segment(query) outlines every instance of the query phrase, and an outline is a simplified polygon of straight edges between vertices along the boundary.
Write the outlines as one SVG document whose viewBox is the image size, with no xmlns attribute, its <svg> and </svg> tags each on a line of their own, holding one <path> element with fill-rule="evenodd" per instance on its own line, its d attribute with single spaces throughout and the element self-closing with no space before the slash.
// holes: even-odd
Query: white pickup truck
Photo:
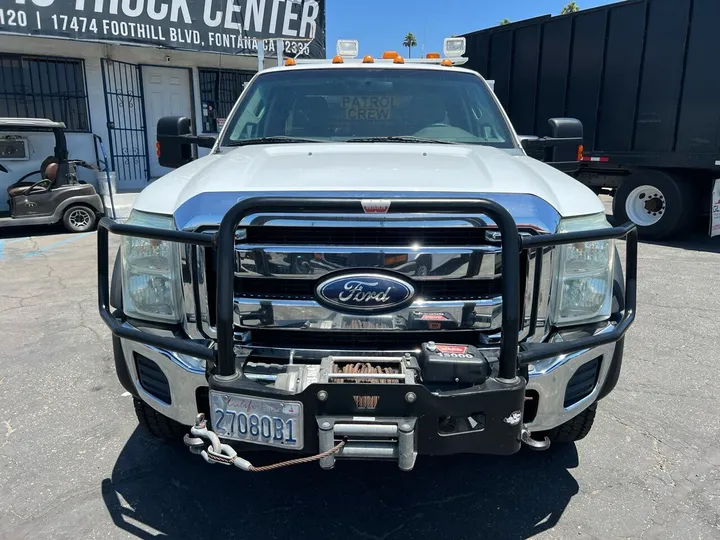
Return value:
<svg viewBox="0 0 720 540">
<path fill-rule="evenodd" d="M 210 463 L 230 464 L 245 470 L 265 470 L 237 454 L 269 447 L 291 455 L 276 467 L 316 460 L 326 470 L 342 459 L 394 459 L 402 470 L 412 470 L 418 455 L 513 454 L 524 444 L 536 449 L 583 439 L 592 426 L 598 401 L 612 391 L 620 373 L 625 333 L 635 317 L 637 237 L 633 224 L 611 227 L 595 194 L 562 171 L 576 166 L 583 125 L 572 119 L 550 119 L 554 137 L 518 137 L 486 80 L 463 67 L 464 38 L 447 38 L 444 54 L 409 61 L 394 53 L 359 59 L 353 43 L 338 43 L 339 55 L 328 61 L 294 61 L 258 73 L 245 88 L 216 140 L 192 135 L 189 118 L 163 118 L 158 125 L 159 162 L 176 169 L 147 187 L 138 197 L 127 224 L 102 219 L 98 230 L 100 315 L 112 331 L 118 380 L 133 395 L 139 423 L 157 437 L 181 440 Z M 112 272 L 109 263 L 109 234 L 121 234 L 122 244 Z M 626 267 L 623 275 L 615 242 L 626 240 Z M 195 145 L 211 148 L 209 155 L 195 160 Z"/>
</svg>

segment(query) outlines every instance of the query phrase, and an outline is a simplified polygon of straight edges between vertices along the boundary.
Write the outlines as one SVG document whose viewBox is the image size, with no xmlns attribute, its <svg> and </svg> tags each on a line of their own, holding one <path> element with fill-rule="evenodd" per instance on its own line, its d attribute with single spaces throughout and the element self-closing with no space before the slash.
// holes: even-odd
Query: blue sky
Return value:
<svg viewBox="0 0 720 540">
<path fill-rule="evenodd" d="M 337 39 L 358 39 L 360 46 L 360 55 L 368 54 L 379 55 L 385 50 L 396 50 L 406 55 L 407 51 L 402 49 L 403 36 L 408 32 L 414 32 L 419 46 L 413 49 L 413 57 L 419 57 L 424 42 L 426 51 L 441 52 L 443 39 L 453 34 L 461 34 L 497 25 L 504 18 L 516 21 L 547 14 L 558 15 L 568 0 L 406 0 L 326 0 L 327 32 L 327 57 L 334 57 Z M 585 9 L 611 3 L 611 0 L 576 0 L 579 7 Z"/>
</svg>

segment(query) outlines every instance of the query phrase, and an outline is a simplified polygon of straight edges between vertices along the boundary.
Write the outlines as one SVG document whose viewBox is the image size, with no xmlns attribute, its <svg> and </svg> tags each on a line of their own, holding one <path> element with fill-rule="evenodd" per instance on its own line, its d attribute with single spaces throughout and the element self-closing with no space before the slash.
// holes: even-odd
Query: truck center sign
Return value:
<svg viewBox="0 0 720 540">
<path fill-rule="evenodd" d="M 283 39 L 285 55 L 315 58 L 325 58 L 325 17 L 324 0 L 0 0 L 0 33 L 69 38 L 74 40 L 112 42 L 133 45 L 153 45 L 165 48 L 233 54 L 256 54 L 259 39 Z M 265 42 L 266 55 L 275 56 L 275 42 Z"/>
</svg>

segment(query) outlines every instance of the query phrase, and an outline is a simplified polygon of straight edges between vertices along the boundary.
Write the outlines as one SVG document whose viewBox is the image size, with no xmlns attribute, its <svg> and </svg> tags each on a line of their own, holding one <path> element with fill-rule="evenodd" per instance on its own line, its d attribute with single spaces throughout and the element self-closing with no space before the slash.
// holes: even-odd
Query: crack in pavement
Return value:
<svg viewBox="0 0 720 540">
<path fill-rule="evenodd" d="M 629 388 L 617 386 L 615 390 L 616 391 L 633 394 L 639 394 L 665 397 L 689 399 L 695 399 L 705 401 L 711 396 L 702 396 L 667 392 L 657 389 L 642 389 L 639 384 Z"/>
<path fill-rule="evenodd" d="M 97 490 L 96 486 L 93 486 L 84 490 L 71 494 L 39 514 L 30 516 L 22 520 L 25 521 L 36 522 L 32 528 L 23 536 L 23 540 L 27 539 L 35 530 L 43 524 L 43 518 L 53 511 L 63 506 L 68 502 L 79 497 L 95 492 Z M 13 512 L 15 515 L 19 515 L 17 513 Z"/>
<path fill-rule="evenodd" d="M 9 420 L 7 420 L 2 422 L 5 425 L 6 429 L 5 439 L 1 445 L 0 446 L 1 449 L 10 443 L 10 435 L 16 431 L 18 430 L 14 428 L 13 429 Z"/>
<path fill-rule="evenodd" d="M 619 418 L 609 410 L 605 412 L 611 419 L 631 430 L 645 437 L 658 442 L 660 444 L 664 445 L 680 454 L 684 457 L 690 460 L 698 459 L 709 465 L 713 465 L 704 459 L 698 456 L 691 456 L 681 449 L 676 447 L 646 430 L 637 426 L 632 424 L 629 420 L 623 420 Z"/>
</svg>

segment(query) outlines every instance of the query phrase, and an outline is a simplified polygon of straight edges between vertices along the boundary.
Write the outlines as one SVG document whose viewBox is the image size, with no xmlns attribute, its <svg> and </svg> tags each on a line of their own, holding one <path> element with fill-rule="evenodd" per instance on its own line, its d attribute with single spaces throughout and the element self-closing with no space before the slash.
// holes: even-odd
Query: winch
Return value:
<svg viewBox="0 0 720 540">
<path fill-rule="evenodd" d="M 490 358 L 473 345 L 426 342 L 421 344 L 419 351 L 391 356 L 365 355 L 361 354 L 331 355 L 324 357 L 319 364 L 290 364 L 284 367 L 286 371 L 275 376 L 274 386 L 295 393 L 302 392 L 308 385 L 316 383 L 375 383 L 414 384 L 419 382 L 445 384 L 456 384 L 464 386 L 482 385 L 491 375 L 496 358 Z"/>
<path fill-rule="evenodd" d="M 419 379 L 420 368 L 417 359 L 407 352 L 406 354 L 396 356 L 334 355 L 323 358 L 319 365 L 297 364 L 288 365 L 285 372 L 277 375 L 274 386 L 295 393 L 302 392 L 308 385 L 318 383 L 380 383 L 415 384 Z"/>
</svg>

